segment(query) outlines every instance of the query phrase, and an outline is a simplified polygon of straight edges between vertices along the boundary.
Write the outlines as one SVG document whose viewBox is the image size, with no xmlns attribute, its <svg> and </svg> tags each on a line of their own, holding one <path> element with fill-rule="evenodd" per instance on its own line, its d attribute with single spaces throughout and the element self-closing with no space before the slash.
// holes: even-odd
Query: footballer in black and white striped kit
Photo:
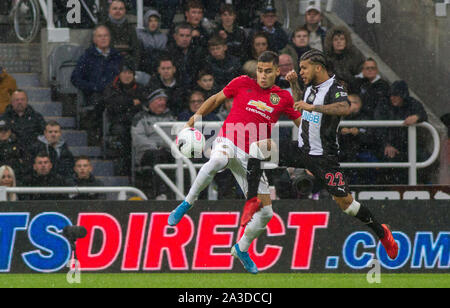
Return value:
<svg viewBox="0 0 450 308">
<path fill-rule="evenodd" d="M 395 259 L 398 254 L 398 245 L 394 239 L 389 227 L 379 224 L 368 208 L 353 199 L 338 160 L 339 145 L 337 139 L 337 131 L 341 117 L 348 115 L 350 106 L 346 91 L 334 78 L 329 75 L 326 56 L 321 51 L 313 49 L 303 54 L 300 60 L 300 76 L 307 87 L 302 100 L 295 102 L 294 108 L 302 113 L 298 142 L 285 141 L 280 143 L 280 166 L 300 168 L 304 168 L 310 171 L 316 179 L 323 183 L 341 209 L 347 214 L 358 219 L 375 232 L 391 259 Z M 291 72 L 292 78 L 287 76 L 294 94 L 294 99 L 301 99 L 297 81 L 297 76 L 295 72 Z M 248 179 L 249 186 L 254 184 L 250 181 L 259 181 L 259 179 Z M 257 173 L 254 169 L 250 173 Z M 246 203 L 244 214 L 247 207 Z"/>
</svg>

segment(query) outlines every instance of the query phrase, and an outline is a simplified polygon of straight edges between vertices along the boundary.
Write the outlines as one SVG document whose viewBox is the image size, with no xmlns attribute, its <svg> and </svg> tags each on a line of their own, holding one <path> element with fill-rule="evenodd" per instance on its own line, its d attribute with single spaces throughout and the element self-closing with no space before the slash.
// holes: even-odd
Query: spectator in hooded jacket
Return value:
<svg viewBox="0 0 450 308">
<path fill-rule="evenodd" d="M 24 187 L 57 187 L 68 186 L 66 180 L 58 174 L 53 171 L 53 166 L 50 158 L 47 153 L 38 153 L 34 159 L 33 169 L 33 173 L 25 177 L 22 182 Z M 22 200 L 64 200 L 69 198 L 66 194 L 36 193 L 38 194 L 23 195 L 19 198 Z"/>
<path fill-rule="evenodd" d="M 161 16 L 159 12 L 155 10 L 149 10 L 144 16 L 144 23 L 147 27 L 141 30 L 137 30 L 138 39 L 141 43 L 143 47 L 143 54 L 141 64 L 141 70 L 151 75 L 154 73 L 157 62 L 158 59 L 161 55 L 167 48 L 168 38 L 166 34 L 160 31 L 160 26 Z"/>
<path fill-rule="evenodd" d="M 71 180 L 70 185 L 76 187 L 103 187 L 104 185 L 102 181 L 96 178 L 93 174 L 93 167 L 90 160 L 87 156 L 81 156 L 76 158 L 74 168 L 74 175 Z M 87 193 L 85 194 L 81 194 L 69 195 L 70 199 L 75 200 L 99 200 L 106 199 L 106 195 L 97 193 Z"/>
<path fill-rule="evenodd" d="M 326 37 L 325 52 L 329 61 L 332 65 L 336 78 L 344 82 L 347 86 L 347 88 L 352 88 L 355 81 L 355 76 L 361 72 L 361 67 L 365 60 L 365 59 L 361 52 L 353 46 L 350 32 L 344 27 L 338 26 L 329 30 Z"/>
<path fill-rule="evenodd" d="M 34 158 L 38 153 L 45 153 L 49 156 L 52 163 L 54 173 L 58 174 L 65 179 L 71 178 L 73 174 L 74 157 L 67 144 L 63 138 L 60 124 L 53 120 L 47 123 L 45 129 L 44 134 L 38 137 L 38 139 L 33 146 L 32 154 Z"/>
<path fill-rule="evenodd" d="M 225 40 L 220 37 L 212 37 L 208 43 L 209 55 L 206 60 L 208 66 L 211 70 L 214 76 L 216 85 L 220 88 L 224 87 L 232 80 L 237 77 L 241 74 L 241 63 L 239 58 L 233 56 L 227 53 L 228 47 Z"/>
<path fill-rule="evenodd" d="M 309 31 L 309 44 L 311 48 L 317 49 L 324 52 L 325 46 L 325 40 L 327 32 L 325 28 L 321 26 L 322 16 L 321 10 L 320 6 L 311 5 L 307 7 L 305 17 L 305 23 L 304 27 Z"/>
<path fill-rule="evenodd" d="M 240 59 L 242 64 L 245 60 L 246 56 L 246 49 L 248 45 L 247 35 L 244 29 L 238 25 L 236 18 L 237 18 L 237 14 L 232 4 L 226 4 L 221 6 L 220 11 L 220 22 L 216 28 L 214 36 L 218 36 L 225 40 L 227 45 L 229 54 L 236 57 Z"/>
<path fill-rule="evenodd" d="M 28 103 L 28 97 L 26 92 L 18 88 L 11 96 L 11 104 L 7 106 L 5 113 L 2 118 L 7 121 L 11 126 L 11 130 L 15 135 L 19 144 L 20 144 L 25 151 L 29 151 L 32 144 L 34 144 L 38 136 L 42 134 L 45 128 L 46 123 L 42 115 L 34 110 Z"/>
<path fill-rule="evenodd" d="M 87 101 L 87 106 L 84 106 L 86 110 L 81 116 L 81 126 L 88 131 L 89 143 L 97 146 L 101 133 L 101 129 L 100 125 L 103 111 L 103 93 L 106 87 L 116 78 L 119 73 L 123 58 L 117 49 L 111 47 L 111 37 L 109 29 L 101 25 L 95 28 L 93 32 L 93 44 L 80 58 L 72 74 L 71 79 L 74 86 L 82 91 Z"/>
<path fill-rule="evenodd" d="M 369 57 L 363 64 L 362 69 L 362 73 L 356 76 L 357 77 L 353 86 L 352 92 L 359 94 L 363 102 L 361 113 L 369 120 L 373 120 L 375 116 L 374 115 L 377 106 L 389 104 L 389 97 L 390 87 L 389 83 L 381 78 L 376 61 Z"/>
<path fill-rule="evenodd" d="M 269 41 L 269 49 L 278 52 L 284 48 L 288 42 L 288 36 L 282 27 L 281 23 L 278 23 L 276 7 L 269 5 L 264 8 L 261 15 L 260 20 L 260 24 L 255 28 L 250 36 L 251 36 L 255 33 L 263 31 L 268 35 Z"/>
<path fill-rule="evenodd" d="M 104 91 L 104 101 L 107 114 L 108 128 L 109 126 L 108 139 L 104 140 L 108 151 L 107 155 L 112 158 L 115 158 L 114 163 L 117 174 L 125 176 L 131 174 L 130 170 L 131 164 L 131 137 L 130 132 L 132 120 L 135 115 L 142 110 L 142 103 L 144 99 L 144 90 L 140 85 L 136 83 L 135 76 L 135 72 L 132 63 L 126 64 L 122 65 L 120 74 L 116 78 Z"/>
<path fill-rule="evenodd" d="M 0 114 L 3 114 L 5 112 L 6 108 L 10 103 L 11 96 L 14 91 L 17 90 L 17 86 L 16 81 L 12 76 L 8 74 L 4 68 L 0 66 Z"/>
<path fill-rule="evenodd" d="M 376 120 L 399 120 L 404 121 L 404 126 L 409 126 L 426 121 L 428 118 L 426 111 L 421 103 L 409 95 L 409 89 L 407 83 L 404 80 L 393 82 L 390 92 L 390 105 L 379 105 L 375 113 L 377 116 Z M 382 149 L 384 149 L 384 155 L 383 160 L 390 162 L 403 162 L 408 160 L 408 133 L 407 129 L 400 127 L 391 127 L 384 130 L 378 130 L 383 135 L 378 139 L 384 142 Z M 390 170 L 386 172 L 386 181 L 391 184 L 408 184 L 407 170 L 398 169 L 394 171 Z M 426 161 L 427 155 L 425 147 L 419 144 L 417 154 L 418 161 Z"/>
<path fill-rule="evenodd" d="M 126 16 L 127 10 L 123 0 L 112 0 L 112 1 L 109 7 L 107 20 L 103 24 L 109 28 L 111 36 L 111 47 L 119 51 L 123 58 L 134 63 L 135 67 L 139 68 L 141 61 L 142 54 L 141 47 L 136 32 L 135 26 L 129 23 Z"/>
</svg>

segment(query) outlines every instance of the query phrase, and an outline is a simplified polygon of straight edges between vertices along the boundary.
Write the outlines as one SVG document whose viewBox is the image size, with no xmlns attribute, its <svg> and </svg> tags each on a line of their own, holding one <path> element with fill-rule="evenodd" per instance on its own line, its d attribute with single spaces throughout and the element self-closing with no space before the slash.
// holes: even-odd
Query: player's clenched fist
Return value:
<svg viewBox="0 0 450 308">
<path fill-rule="evenodd" d="M 287 78 L 285 79 L 291 83 L 296 82 L 298 80 L 298 76 L 296 72 L 294 71 L 296 70 L 293 70 L 291 71 L 287 74 L 285 78 Z"/>
</svg>

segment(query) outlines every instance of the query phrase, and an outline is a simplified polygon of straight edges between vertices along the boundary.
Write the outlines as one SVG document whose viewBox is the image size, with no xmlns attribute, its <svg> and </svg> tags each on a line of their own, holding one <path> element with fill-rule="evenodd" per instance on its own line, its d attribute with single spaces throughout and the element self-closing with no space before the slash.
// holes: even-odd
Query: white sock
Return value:
<svg viewBox="0 0 450 308">
<path fill-rule="evenodd" d="M 344 212 L 349 215 L 353 217 L 355 217 L 358 213 L 360 209 L 361 205 L 355 199 L 351 204 Z"/>
<path fill-rule="evenodd" d="M 218 172 L 226 167 L 228 163 L 228 158 L 220 155 L 216 155 L 209 160 L 200 170 L 185 200 L 187 202 L 191 205 L 196 201 L 199 195 L 205 188 L 209 186 L 212 181 L 217 173 Z"/>
<path fill-rule="evenodd" d="M 244 234 L 238 243 L 240 251 L 247 252 L 253 240 L 259 237 L 265 229 L 267 225 L 273 216 L 272 206 L 265 206 L 259 211 L 254 214 L 251 220 L 247 225 L 245 229 Z"/>
</svg>

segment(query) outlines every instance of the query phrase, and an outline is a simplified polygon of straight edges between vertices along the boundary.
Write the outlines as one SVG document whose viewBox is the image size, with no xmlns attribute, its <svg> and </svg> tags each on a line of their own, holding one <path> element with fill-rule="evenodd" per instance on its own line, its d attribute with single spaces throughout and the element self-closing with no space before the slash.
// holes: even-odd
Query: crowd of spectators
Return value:
<svg viewBox="0 0 450 308">
<path fill-rule="evenodd" d="M 313 48 L 323 50 L 328 58 L 330 75 L 334 75 L 348 89 L 352 112 L 345 120 L 405 120 L 405 126 L 428 120 L 426 114 L 420 103 L 410 97 L 407 85 L 403 80 L 391 85 L 379 75 L 377 63 L 373 58 L 366 59 L 353 45 L 349 31 L 341 26 L 327 29 L 322 26 L 322 13 L 319 7 L 311 6 L 307 8 L 304 25 L 295 29 L 291 33 L 280 24 L 273 2 L 259 1 L 210 1 L 192 0 L 182 1 L 185 20 L 176 24 L 172 22 L 181 1 L 143 1 L 149 7 L 144 16 L 145 29 L 137 30 L 127 19 L 127 9 L 135 9 L 135 2 L 130 0 L 111 0 L 102 24 L 95 26 L 91 45 L 80 58 L 71 78 L 73 85 L 83 92 L 85 103 L 81 117 L 81 127 L 89 132 L 89 145 L 106 145 L 106 156 L 114 160 L 116 175 L 131 176 L 131 164 L 149 168 L 146 177 L 152 189 L 151 197 L 163 199 L 167 197 L 168 189 L 151 168 L 156 164 L 174 162 L 169 147 L 153 129 L 153 124 L 160 122 L 186 121 L 198 110 L 208 97 L 218 92 L 234 78 L 242 74 L 255 78 L 257 57 L 266 50 L 273 50 L 280 54 L 280 76 L 276 82 L 277 86 L 292 92 L 285 76 L 292 70 L 299 72 L 299 60 L 302 54 Z M 0 155 L 0 178 L 6 186 L 22 184 L 28 186 L 99 186 L 103 185 L 92 174 L 92 166 L 88 157 L 74 158 L 61 134 L 61 126 L 55 121 L 45 122 L 43 117 L 28 104 L 27 93 L 19 89 L 7 73 L 0 68 Z M 339 134 L 342 160 L 355 162 L 386 162 L 407 160 L 407 139 L 404 129 L 382 129 L 342 127 Z M 408 184 L 403 172 L 360 170 L 349 170 L 351 184 Z M 234 103 L 231 99 L 203 121 L 224 121 Z M 221 195 L 232 195 L 234 178 L 229 174 L 222 181 L 229 191 Z M 84 194 L 69 197 L 77 199 L 103 198 L 105 196 Z M 54 199 L 56 195 L 32 195 L 34 199 Z M 292 138 L 290 129 L 281 132 L 282 138 Z M 137 72 L 148 77 L 137 80 Z M 300 78 L 299 85 L 304 87 Z"/>
</svg>

